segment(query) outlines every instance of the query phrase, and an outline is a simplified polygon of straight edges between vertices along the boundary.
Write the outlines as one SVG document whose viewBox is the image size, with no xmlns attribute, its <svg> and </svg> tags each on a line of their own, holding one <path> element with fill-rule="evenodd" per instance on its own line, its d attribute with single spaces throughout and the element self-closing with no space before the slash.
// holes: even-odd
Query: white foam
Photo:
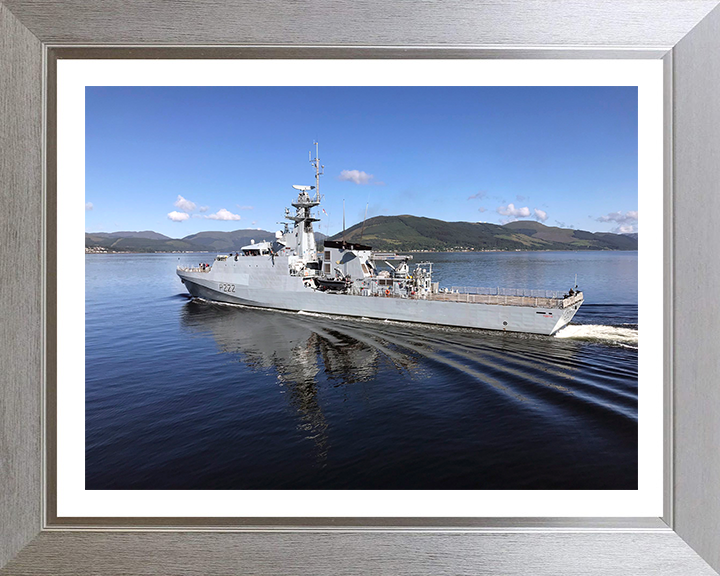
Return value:
<svg viewBox="0 0 720 576">
<path fill-rule="evenodd" d="M 568 325 L 556 333 L 555 337 L 560 338 L 597 341 L 626 346 L 637 347 L 638 343 L 638 329 L 615 326 L 597 325 Z"/>
</svg>

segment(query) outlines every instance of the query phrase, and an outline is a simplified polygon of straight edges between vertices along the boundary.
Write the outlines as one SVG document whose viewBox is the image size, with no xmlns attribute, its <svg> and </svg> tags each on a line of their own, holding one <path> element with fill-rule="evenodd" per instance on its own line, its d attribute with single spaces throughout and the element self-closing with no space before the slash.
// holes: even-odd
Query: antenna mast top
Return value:
<svg viewBox="0 0 720 576">
<path fill-rule="evenodd" d="M 317 141 L 314 141 L 313 143 L 316 149 L 315 154 L 315 158 L 312 158 L 312 152 L 309 153 L 311 165 L 315 168 L 316 176 L 316 187 L 315 185 L 316 193 L 316 201 L 320 202 L 319 186 L 319 182 L 320 176 L 324 174 L 324 165 L 321 165 L 320 163 L 318 151 L 319 151 L 319 145 Z"/>
</svg>

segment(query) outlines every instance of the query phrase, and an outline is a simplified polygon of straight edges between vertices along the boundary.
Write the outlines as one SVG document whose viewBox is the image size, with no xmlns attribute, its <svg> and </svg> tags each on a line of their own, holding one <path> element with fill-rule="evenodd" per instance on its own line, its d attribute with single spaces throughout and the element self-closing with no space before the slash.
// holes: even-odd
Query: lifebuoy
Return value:
<svg viewBox="0 0 720 576">
<path fill-rule="evenodd" d="M 390 292 L 389 289 L 386 289 L 386 296 L 389 296 Z"/>
</svg>

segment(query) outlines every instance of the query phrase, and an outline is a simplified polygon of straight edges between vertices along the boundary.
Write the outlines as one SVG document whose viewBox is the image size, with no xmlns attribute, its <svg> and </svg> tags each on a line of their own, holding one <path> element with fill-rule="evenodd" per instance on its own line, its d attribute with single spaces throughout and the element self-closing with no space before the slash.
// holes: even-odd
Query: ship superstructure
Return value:
<svg viewBox="0 0 720 576">
<path fill-rule="evenodd" d="M 283 230 L 276 232 L 274 241 L 251 243 L 235 253 L 217 255 L 212 264 L 193 268 L 178 267 L 177 273 L 192 296 L 208 300 L 268 308 L 369 318 L 551 335 L 570 322 L 583 301 L 583 293 L 575 287 L 567 292 L 489 288 L 443 287 L 432 280 L 432 262 L 412 264 L 413 256 L 373 251 L 371 246 L 344 240 L 325 240 L 322 251 L 318 252 L 313 226 L 318 220 L 311 211 L 322 203 L 319 186 L 324 167 L 320 164 L 317 142 L 314 157 L 309 158 L 315 172 L 315 186 L 294 185 L 297 197 L 285 211 L 286 223 Z"/>
</svg>

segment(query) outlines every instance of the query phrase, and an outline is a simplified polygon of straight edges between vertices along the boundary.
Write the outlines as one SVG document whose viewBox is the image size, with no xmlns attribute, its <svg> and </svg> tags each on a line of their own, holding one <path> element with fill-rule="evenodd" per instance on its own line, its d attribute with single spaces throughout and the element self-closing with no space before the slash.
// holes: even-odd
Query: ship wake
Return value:
<svg viewBox="0 0 720 576">
<path fill-rule="evenodd" d="M 569 325 L 560 330 L 555 336 L 557 338 L 588 341 L 638 349 L 638 329 L 619 326 L 587 324 L 582 325 Z"/>
</svg>

